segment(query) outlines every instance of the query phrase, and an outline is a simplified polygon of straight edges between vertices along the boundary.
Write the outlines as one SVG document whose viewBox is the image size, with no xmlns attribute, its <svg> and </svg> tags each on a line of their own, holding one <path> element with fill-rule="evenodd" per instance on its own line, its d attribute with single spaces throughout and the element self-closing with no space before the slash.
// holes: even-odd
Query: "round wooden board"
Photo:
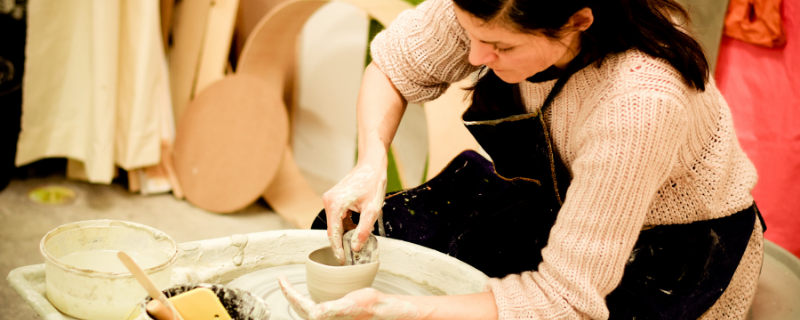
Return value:
<svg viewBox="0 0 800 320">
<path fill-rule="evenodd" d="M 259 78 L 248 75 L 236 75 L 227 77 L 212 84 L 201 92 L 188 106 L 177 127 L 174 156 L 176 173 L 184 190 L 187 200 L 199 207 L 213 212 L 228 213 L 244 208 L 260 197 L 275 175 L 279 167 L 288 143 L 288 115 L 279 95 L 272 95 L 266 89 L 269 85 Z"/>
</svg>

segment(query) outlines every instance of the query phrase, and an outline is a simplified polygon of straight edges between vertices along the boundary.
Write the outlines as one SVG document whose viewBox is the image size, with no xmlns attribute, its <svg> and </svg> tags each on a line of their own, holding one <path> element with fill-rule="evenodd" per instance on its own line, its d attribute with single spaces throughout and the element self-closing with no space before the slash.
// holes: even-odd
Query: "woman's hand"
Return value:
<svg viewBox="0 0 800 320">
<path fill-rule="evenodd" d="M 360 251 L 381 212 L 386 186 L 387 152 L 401 120 L 407 103 L 390 79 L 372 62 L 364 71 L 357 104 L 358 132 L 358 164 L 346 177 L 323 196 L 323 200 L 327 215 L 329 239 L 335 255 L 343 265 L 344 253 L 342 247 L 342 238 L 345 220 L 352 221 L 349 217 L 352 211 L 361 212 L 359 224 L 353 240 L 351 249 L 356 252 Z M 352 228 L 352 224 L 346 227 Z"/>
<path fill-rule="evenodd" d="M 282 291 L 292 307 L 303 319 L 320 320 L 406 320 L 415 319 L 418 314 L 417 307 L 410 302 L 404 301 L 389 297 L 378 291 L 371 288 L 360 289 L 349 294 L 341 299 L 318 304 L 296 291 L 284 276 L 280 276 L 279 283 Z"/>
<path fill-rule="evenodd" d="M 345 230 L 356 229 L 351 244 L 351 251 L 359 252 L 370 234 L 374 229 L 373 225 L 378 218 L 382 211 L 387 181 L 386 169 L 388 160 L 385 151 L 381 154 L 377 152 L 372 161 L 366 160 L 358 163 L 354 169 L 337 184 L 323 195 L 323 202 L 327 213 L 328 235 L 334 255 L 338 259 L 340 264 L 344 264 L 345 260 L 342 244 Z M 352 212 L 360 212 L 360 220 L 358 226 L 354 227 L 351 218 Z"/>
</svg>

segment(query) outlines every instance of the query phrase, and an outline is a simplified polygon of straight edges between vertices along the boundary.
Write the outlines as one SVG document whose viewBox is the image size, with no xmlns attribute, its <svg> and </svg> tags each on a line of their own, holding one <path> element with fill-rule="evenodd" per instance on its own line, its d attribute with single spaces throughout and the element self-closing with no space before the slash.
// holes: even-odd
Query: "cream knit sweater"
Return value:
<svg viewBox="0 0 800 320">
<path fill-rule="evenodd" d="M 757 179 L 754 167 L 740 148 L 734 130 L 729 108 L 713 82 L 708 83 L 704 92 L 695 91 L 684 83 L 680 74 L 664 60 L 653 58 L 634 49 L 607 58 L 600 68 L 590 65 L 572 76 L 545 114 L 555 148 L 573 175 L 566 199 L 550 235 L 549 245 L 542 250 L 543 260 L 538 271 L 489 280 L 488 289 L 494 292 L 501 319 L 605 319 L 609 316 L 605 296 L 618 286 L 627 260 L 641 230 L 650 225 L 682 224 L 728 216 L 750 206 L 753 201 L 750 192 Z M 469 38 L 455 18 L 452 0 L 427 0 L 416 9 L 403 12 L 390 27 L 376 37 L 370 46 L 374 61 L 409 102 L 419 103 L 437 98 L 454 82 L 461 80 L 477 69 L 468 63 Z M 757 224 L 744 257 L 728 289 L 704 319 L 743 319 L 752 300 L 763 256 L 761 225 Z M 521 89 L 528 112 L 536 112 L 554 85 L 555 80 L 541 83 L 522 82 Z"/>
</svg>

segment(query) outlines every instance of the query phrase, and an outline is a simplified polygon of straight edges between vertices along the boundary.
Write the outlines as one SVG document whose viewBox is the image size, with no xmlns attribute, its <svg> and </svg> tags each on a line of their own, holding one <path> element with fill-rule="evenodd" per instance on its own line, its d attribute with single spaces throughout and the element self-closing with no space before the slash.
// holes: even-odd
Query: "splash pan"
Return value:
<svg viewBox="0 0 800 320">
<path fill-rule="evenodd" d="M 312 251 L 329 244 L 325 230 L 280 230 L 239 235 L 179 244 L 178 258 L 172 269 L 170 284 L 199 283 L 228 284 L 235 279 L 251 273 L 269 268 L 304 264 L 307 255 Z M 483 291 L 487 277 L 483 273 L 456 259 L 433 250 L 398 240 L 378 237 L 381 250 L 381 264 L 378 279 L 389 279 L 389 286 L 405 288 L 407 294 L 423 295 L 427 294 L 442 295 L 469 294 Z M 74 319 L 59 312 L 45 297 L 45 285 L 44 264 L 22 267 L 12 270 L 7 279 L 11 285 L 32 307 L 41 317 L 49 320 Z M 269 305 L 273 311 L 280 307 Z M 260 290 L 270 290 L 265 286 Z M 279 319 L 276 313 L 273 319 Z"/>
<path fill-rule="evenodd" d="M 273 319 L 284 319 L 303 320 L 300 316 L 293 310 L 281 292 L 277 277 L 284 274 L 298 292 L 310 298 L 306 282 L 306 274 L 305 265 L 287 265 L 264 269 L 243 276 L 231 282 L 226 286 L 247 291 L 261 298 L 270 306 L 273 313 Z M 379 271 L 373 283 L 372 288 L 387 294 L 430 296 L 434 294 L 413 281 L 409 279 Z"/>
</svg>

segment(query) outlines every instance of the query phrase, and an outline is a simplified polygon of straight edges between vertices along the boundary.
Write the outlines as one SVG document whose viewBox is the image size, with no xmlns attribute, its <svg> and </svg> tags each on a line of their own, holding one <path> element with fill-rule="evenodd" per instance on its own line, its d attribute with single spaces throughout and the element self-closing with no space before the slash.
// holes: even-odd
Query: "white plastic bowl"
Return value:
<svg viewBox="0 0 800 320">
<path fill-rule="evenodd" d="M 178 258 L 178 249 L 174 240 L 164 233 L 151 227 L 131 222 L 108 220 L 93 220 L 65 224 L 47 233 L 40 243 L 40 250 L 45 259 L 46 295 L 49 301 L 61 312 L 81 319 L 121 319 L 148 294 L 128 271 L 110 272 L 76 268 L 58 259 L 73 253 L 92 250 L 110 250 L 132 252 L 157 260 L 157 265 L 144 270 L 160 290 L 169 286 L 172 267 Z"/>
</svg>

